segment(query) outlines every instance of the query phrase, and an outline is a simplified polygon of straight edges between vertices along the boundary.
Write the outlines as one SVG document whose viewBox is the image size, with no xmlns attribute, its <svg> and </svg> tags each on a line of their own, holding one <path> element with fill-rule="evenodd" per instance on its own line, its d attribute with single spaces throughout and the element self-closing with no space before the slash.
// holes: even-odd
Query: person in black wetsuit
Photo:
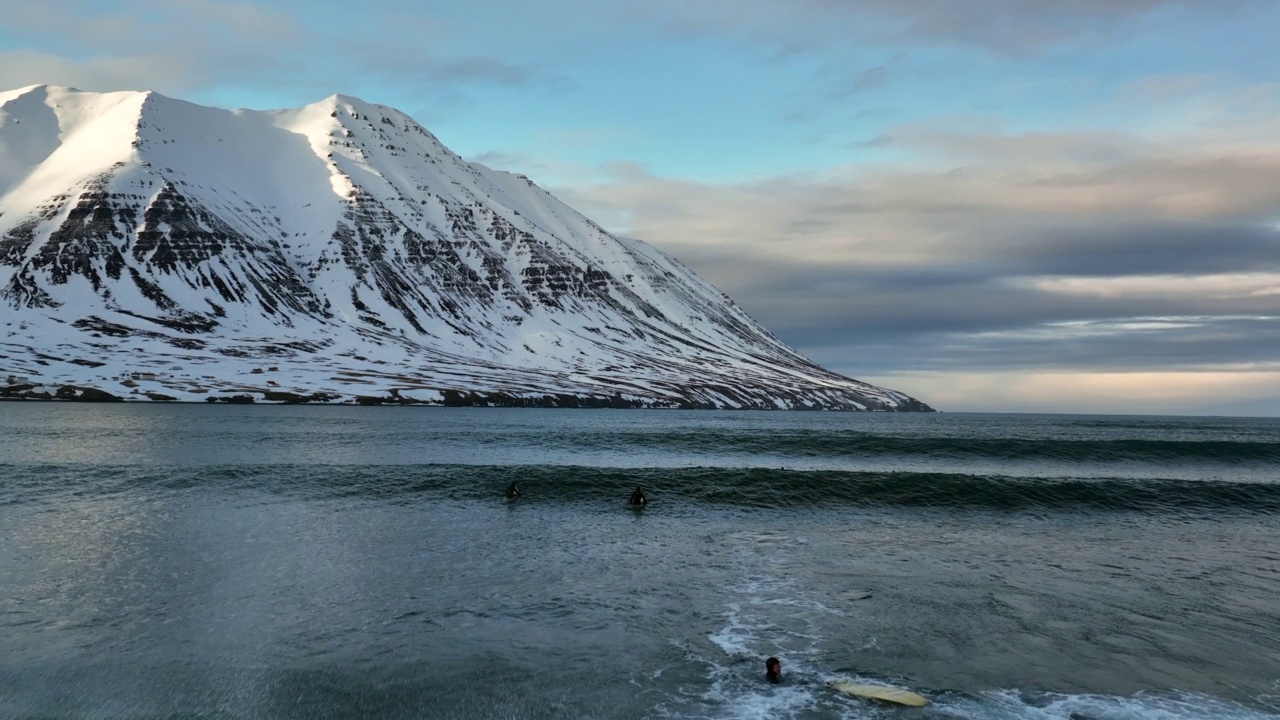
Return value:
<svg viewBox="0 0 1280 720">
<path fill-rule="evenodd" d="M 642 506 L 646 504 L 647 500 L 640 486 L 637 486 L 635 490 L 631 495 L 628 501 L 628 504 L 634 506 Z"/>
<path fill-rule="evenodd" d="M 505 497 L 508 499 L 514 499 L 521 496 L 521 492 L 513 481 L 505 490 Z"/>
<path fill-rule="evenodd" d="M 766 679 L 772 683 L 780 683 L 782 672 L 781 664 L 778 658 L 774 657 L 770 657 L 765 661 L 766 673 Z"/>
</svg>

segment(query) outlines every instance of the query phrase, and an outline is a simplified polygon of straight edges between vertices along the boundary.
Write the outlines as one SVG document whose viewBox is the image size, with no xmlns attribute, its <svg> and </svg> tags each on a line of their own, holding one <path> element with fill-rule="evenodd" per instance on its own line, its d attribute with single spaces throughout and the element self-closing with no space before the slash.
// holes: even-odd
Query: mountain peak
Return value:
<svg viewBox="0 0 1280 720">
<path fill-rule="evenodd" d="M 401 111 L 340 95 L 291 111 L 222 110 L 148 93 L 84 93 L 51 89 L 0 93 L 0 301 L 0 372 L 40 378 L 40 384 L 89 386 L 138 397 L 147 396 L 130 375 L 156 376 L 155 395 L 197 400 L 220 393 L 247 393 L 270 397 L 381 398 L 387 401 L 538 403 L 665 407 L 928 409 L 917 400 L 825 371 L 778 341 L 721 293 L 676 260 L 637 240 L 615 237 L 525 178 L 466 162 Z"/>
<path fill-rule="evenodd" d="M 1 106 L 15 99 L 32 94 L 45 95 L 52 86 L 36 84 L 6 91 L 0 91 L 0 106 Z"/>
<path fill-rule="evenodd" d="M 344 106 L 352 108 L 368 109 L 374 105 L 356 96 L 341 94 L 333 94 L 321 101 L 331 106 Z"/>
</svg>

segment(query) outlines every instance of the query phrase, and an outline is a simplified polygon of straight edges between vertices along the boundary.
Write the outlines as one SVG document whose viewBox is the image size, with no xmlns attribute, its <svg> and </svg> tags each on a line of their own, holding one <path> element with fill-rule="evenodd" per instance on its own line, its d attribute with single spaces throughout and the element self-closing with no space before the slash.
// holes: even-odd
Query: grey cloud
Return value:
<svg viewBox="0 0 1280 720">
<path fill-rule="evenodd" d="M 1275 297 L 1208 299 L 1189 294 L 1171 300 L 1066 296 L 988 278 L 978 271 L 881 272 L 845 273 L 774 267 L 778 273 L 768 290 L 737 296 L 747 311 L 786 342 L 816 360 L 849 365 L 853 356 L 860 372 L 1036 370 L 1061 369 L 1120 371 L 1167 369 L 1201 369 L 1245 363 L 1280 363 L 1280 315 Z M 1151 318 L 1172 318 L 1166 324 Z"/>
<path fill-rule="evenodd" d="M 249 87 L 263 87 L 300 78 L 290 52 L 305 45 L 310 35 L 290 17 L 250 2 L 228 3 L 211 0 L 132 0 L 113 4 L 67 0 L 38 4 L 38 12 L 18 12 L 17 19 L 24 31 L 20 41 L 29 47 L 12 49 L 0 67 L 0 82 L 9 87 L 20 74 L 30 83 L 64 84 L 94 90 L 151 89 L 179 96 L 214 89 L 236 80 Z M 6 10 L 6 20 L 14 17 Z"/>
<path fill-rule="evenodd" d="M 885 66 L 875 66 L 856 73 L 839 86 L 834 87 L 830 93 L 832 97 L 838 98 L 847 97 L 885 85 L 890 77 L 890 69 Z"/>
<path fill-rule="evenodd" d="M 871 138 L 853 144 L 854 147 L 863 148 L 871 148 L 886 147 L 894 144 L 895 140 L 891 134 L 885 133 L 881 133 Z"/>
<path fill-rule="evenodd" d="M 964 334 L 926 334 L 863 338 L 849 336 L 844 344 L 805 345 L 803 338 L 779 337 L 812 359 L 827 366 L 851 368 L 852 373 L 875 374 L 895 372 L 1053 372 L 1199 372 L 1248 367 L 1275 369 L 1280 346 L 1280 321 L 1273 319 L 1242 321 L 1209 319 L 1194 327 L 1122 332 L 1081 338 L 1065 330 L 1057 334 L 1047 331 L 1040 337 L 1019 337 Z"/>
<path fill-rule="evenodd" d="M 460 86 L 481 83 L 511 87 L 538 85 L 552 87 L 568 82 L 565 77 L 547 72 L 528 64 L 507 62 L 495 56 L 473 55 L 458 57 L 439 53 L 429 47 L 399 43 L 384 42 L 374 46 L 353 48 L 346 56 L 346 60 L 358 68 L 360 73 L 373 73 L 383 77 L 411 81 L 420 86 Z"/>
<path fill-rule="evenodd" d="M 614 176 L 598 187 L 568 189 L 566 200 L 597 218 L 625 217 L 629 232 L 670 252 L 736 299 L 745 310 L 787 343 L 824 365 L 845 369 L 853 376 L 909 371 L 990 372 L 1066 369 L 1107 371 L 1196 370 L 1280 363 L 1280 294 L 1231 288 L 1232 276 L 1280 272 L 1280 235 L 1268 219 L 1280 209 L 1280 152 L 1272 144 L 1221 144 L 1213 137 L 1182 137 L 1165 145 L 1135 140 L 1119 155 L 1099 150 L 1124 143 L 1121 134 L 928 136 L 913 128 L 897 128 L 894 137 L 907 152 L 926 145 L 930 162 L 731 185 L 704 184 L 658 178 L 646 172 Z M 1161 278 L 1161 292 L 1124 290 L 1142 277 Z M 1150 318 L 1192 318 L 1167 324 Z M 1204 276 L 1221 276 L 1211 283 L 1196 282 Z"/>
<path fill-rule="evenodd" d="M 1209 272 L 1277 269 L 1276 234 L 1251 228 L 1220 229 L 1222 233 L 1240 236 L 1253 255 L 1225 246 L 1201 246 L 1189 241 L 1181 243 L 1182 256 L 1160 245 L 1161 227 L 1147 227 L 1137 230 L 1137 245 L 1126 245 L 1128 235 L 1117 235 L 1112 239 L 1122 260 L 1134 264 L 1128 271 L 1110 265 L 1116 256 L 1082 258 L 1076 249 L 1049 246 L 1054 252 L 1043 253 L 1034 248 L 1017 258 L 1018 248 L 1010 248 L 1000 263 L 979 257 L 967 262 L 914 267 L 864 267 L 830 262 L 770 259 L 767 263 L 730 248 L 686 248 L 678 254 L 686 263 L 708 276 L 763 324 L 801 344 L 809 347 L 843 343 L 847 337 L 894 336 L 995 332 L 1037 327 L 1056 322 L 1087 320 L 1108 321 L 1134 317 L 1168 315 L 1213 317 L 1280 314 L 1280 299 L 1274 296 L 1207 297 L 1190 292 L 1178 297 L 1101 297 L 1055 293 L 1016 279 L 1055 276 L 1151 274 L 1174 270 L 1192 275 Z M 1187 238 L 1197 238 L 1196 232 L 1185 232 Z"/>
<path fill-rule="evenodd" d="M 467 102 L 467 88 L 479 84 L 560 92 L 570 83 L 566 77 L 495 55 L 460 52 L 436 41 L 407 44 L 396 35 L 370 35 L 375 23 L 358 22 L 337 27 L 304 22 L 301 16 L 258 1 L 226 2 L 219 0 L 127 0 L 107 4 L 85 0 L 53 0 L 38 5 L 24 4 L 3 13 L 8 26 L 19 28 L 21 41 L 31 47 L 8 50 L 0 67 L 2 88 L 38 83 L 70 84 L 87 89 L 151 89 L 199 101 L 217 102 L 229 88 L 251 96 L 262 90 L 296 105 L 339 91 L 357 93 L 372 75 L 412 88 L 426 109 L 425 120 L 447 108 Z M 411 8 L 369 7 L 365 17 L 387 14 L 386 21 L 430 26 L 429 20 Z"/>
<path fill-rule="evenodd" d="M 1280 233 L 1270 227 L 1247 225 L 1154 222 L 1141 224 L 1123 223 L 1116 225 L 1088 224 L 1082 227 L 1045 232 L 1041 237 L 1020 238 L 986 250 L 988 260 L 1024 274 L 1054 275 L 1109 276 L 1153 274 L 1197 274 L 1280 269 Z"/>
<path fill-rule="evenodd" d="M 0 88 L 7 89 L 39 84 L 70 86 L 89 91 L 110 91 L 124 89 L 158 89 L 166 91 L 185 86 L 190 82 L 193 71 L 185 62 L 171 62 L 162 56 L 148 55 L 102 57 L 81 61 L 44 53 L 26 50 L 0 51 Z"/>
<path fill-rule="evenodd" d="M 757 42 L 772 41 L 784 55 L 854 39 L 867 43 L 902 46 L 961 45 L 1013 57 L 1036 53 L 1068 43 L 1096 45 L 1127 36 L 1146 16 L 1161 11 L 1213 14 L 1268 6 L 1265 0 L 1226 0 L 1208 5 L 1190 0 L 977 0 L 966 2 L 947 0 L 797 0 L 785 4 L 769 0 L 705 0 L 699 4 L 673 0 L 638 0 L 628 4 L 627 18 L 643 17 L 671 32 L 682 34 L 741 34 Z"/>
<path fill-rule="evenodd" d="M 549 163 L 523 153 L 498 150 L 491 150 L 467 157 L 468 161 L 477 162 L 495 170 L 524 175 L 536 183 L 541 184 L 543 179 L 564 174 L 572 175 L 578 168 L 566 168 L 553 163 Z"/>
<path fill-rule="evenodd" d="M 477 162 L 494 169 L 513 172 L 512 168 L 524 168 L 535 167 L 541 170 L 549 170 L 549 166 L 524 153 L 515 153 L 496 150 L 491 150 L 466 158 L 470 161 Z"/>
<path fill-rule="evenodd" d="M 861 119 L 885 119 L 893 117 L 899 114 L 900 110 L 892 108 L 874 107 L 870 108 L 865 108 L 854 113 L 854 116 Z"/>
<path fill-rule="evenodd" d="M 801 337 L 806 345 L 839 343 L 844 334 L 976 333 L 1014 330 L 1067 321 L 1116 321 L 1137 316 L 1169 315 L 1215 317 L 1275 314 L 1278 304 L 1275 297 L 1202 298 L 1190 293 L 1180 298 L 1101 297 L 1055 293 L 1029 285 L 986 276 L 986 269 L 906 271 L 897 272 L 780 265 L 774 262 L 767 281 L 748 280 L 721 287 L 769 327 Z M 726 270 L 743 272 L 742 263 Z"/>
<path fill-rule="evenodd" d="M 461 81 L 467 82 L 479 80 L 494 82 L 506 85 L 519 85 L 526 84 L 538 78 L 539 74 L 527 66 L 507 63 L 492 57 L 473 56 L 459 60 L 449 60 L 438 63 L 430 72 L 433 78 L 446 82 Z"/>
</svg>

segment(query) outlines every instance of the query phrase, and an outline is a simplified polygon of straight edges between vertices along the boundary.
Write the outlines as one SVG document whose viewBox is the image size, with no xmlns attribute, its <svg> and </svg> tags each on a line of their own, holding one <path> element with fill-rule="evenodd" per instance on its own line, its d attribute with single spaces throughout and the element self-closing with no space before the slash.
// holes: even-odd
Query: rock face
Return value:
<svg viewBox="0 0 1280 720">
<path fill-rule="evenodd" d="M 296 110 L 261 112 L 203 107 L 151 93 L 93 93 L 39 86 L 0 94 L 0 371 L 46 386 L 98 387 L 116 395 L 196 400 L 257 395 L 267 401 L 341 400 L 396 403 L 481 404 L 629 407 L 813 408 L 860 410 L 930 410 L 912 398 L 828 372 L 786 347 L 719 292 L 674 259 L 644 243 L 611 235 L 526 179 L 465 162 L 404 113 L 339 95 Z"/>
</svg>

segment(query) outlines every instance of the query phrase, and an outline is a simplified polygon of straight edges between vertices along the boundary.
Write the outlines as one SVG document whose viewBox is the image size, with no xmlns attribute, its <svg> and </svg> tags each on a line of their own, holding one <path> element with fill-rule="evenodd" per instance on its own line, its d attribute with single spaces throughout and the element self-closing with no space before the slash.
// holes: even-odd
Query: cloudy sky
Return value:
<svg viewBox="0 0 1280 720">
<path fill-rule="evenodd" d="M 943 410 L 1280 415 L 1280 51 L 1276 50 L 1277 0 L 436 0 L 221 2 L 214 0 L 0 0 L 0 89 L 46 82 L 95 90 L 151 89 L 208 105 L 260 108 L 298 106 L 338 92 L 406 110 L 467 159 L 526 174 L 611 230 L 648 241 L 674 254 L 714 283 L 785 341 L 832 370 L 911 393 Z"/>
</svg>

